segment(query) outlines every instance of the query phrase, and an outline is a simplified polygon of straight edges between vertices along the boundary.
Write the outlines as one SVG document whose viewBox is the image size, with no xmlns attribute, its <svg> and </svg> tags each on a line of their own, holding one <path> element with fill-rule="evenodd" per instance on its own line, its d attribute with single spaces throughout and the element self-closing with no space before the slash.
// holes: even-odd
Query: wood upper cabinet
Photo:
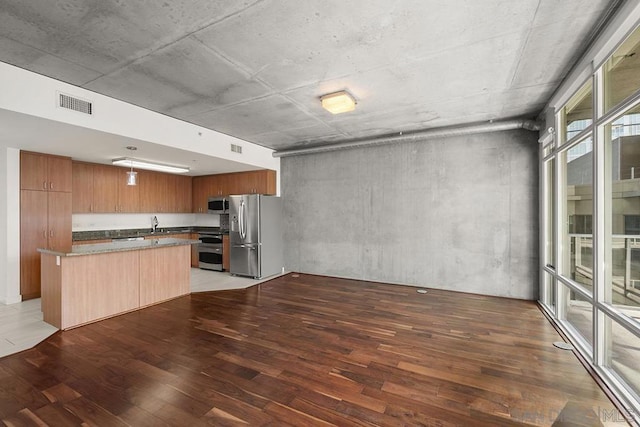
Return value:
<svg viewBox="0 0 640 427">
<path fill-rule="evenodd" d="M 210 196 L 224 196 L 242 194 L 257 194 L 276 195 L 276 171 L 267 169 L 255 171 L 213 175 L 193 177 L 193 213 L 207 213 L 207 201 Z"/>
<path fill-rule="evenodd" d="M 113 166 L 79 162 L 73 162 L 73 213 L 104 213 L 127 212 L 138 212 L 138 201 L 139 193 L 138 186 L 127 186 L 127 169 Z"/>
<path fill-rule="evenodd" d="M 117 180 L 118 176 L 118 172 L 117 168 L 111 166 L 95 164 L 93 166 L 93 212 L 100 213 L 111 213 L 118 212 L 118 185 Z"/>
<path fill-rule="evenodd" d="M 26 190 L 68 192 L 72 192 L 72 164 L 70 158 L 29 152 L 21 152 L 21 189 Z"/>
<path fill-rule="evenodd" d="M 48 156 L 47 161 L 48 180 L 49 186 L 49 191 L 60 192 L 72 192 L 72 163 L 70 158 L 59 157 L 55 156 Z"/>
<path fill-rule="evenodd" d="M 116 167 L 117 170 L 116 175 L 116 184 L 118 188 L 118 212 L 131 213 L 139 212 L 139 195 L 140 193 L 138 185 L 133 186 L 127 185 L 127 169 Z"/>
<path fill-rule="evenodd" d="M 36 249 L 41 248 L 63 251 L 70 251 L 72 244 L 72 194 L 67 192 L 46 192 L 39 190 L 21 190 L 21 227 L 20 232 L 21 238 L 20 243 L 21 247 L 20 252 L 20 292 L 24 300 L 40 297 L 41 279 L 40 254 Z"/>
<path fill-rule="evenodd" d="M 210 175 L 209 192 L 209 196 L 223 196 L 231 194 L 229 187 L 229 174 Z"/>
<path fill-rule="evenodd" d="M 169 184 L 170 180 L 167 174 L 165 174 L 149 171 L 138 171 L 139 201 L 139 212 L 152 213 L 169 212 L 170 201 L 174 196 L 169 188 Z"/>
<path fill-rule="evenodd" d="M 164 212 L 178 212 L 178 201 L 177 186 L 178 176 L 174 175 L 166 175 L 166 182 L 164 183 L 166 187 L 164 199 L 166 199 L 164 202 Z"/>
<path fill-rule="evenodd" d="M 127 186 L 127 168 L 82 162 L 73 162 L 73 213 L 134 213 L 139 212 L 150 213 L 167 212 L 186 213 L 191 212 L 192 200 L 192 178 L 188 176 L 181 176 L 141 170 L 137 171 L 137 186 Z"/>
<path fill-rule="evenodd" d="M 199 177 L 194 177 L 192 183 L 192 212 L 197 213 L 207 213 L 208 208 L 207 204 L 210 190 L 211 181 L 208 176 L 201 176 Z"/>
<path fill-rule="evenodd" d="M 94 165 L 89 163 L 77 162 L 72 162 L 72 182 L 73 186 L 72 199 L 72 213 L 87 213 L 94 212 L 93 198 L 94 188 Z"/>
<path fill-rule="evenodd" d="M 175 212 L 182 213 L 188 213 L 192 211 L 192 178 L 189 176 L 180 176 L 176 175 L 175 180 L 176 208 L 177 208 Z"/>
<path fill-rule="evenodd" d="M 276 172 L 272 170 L 268 170 L 264 170 L 252 171 L 239 173 L 229 174 L 228 183 L 230 194 L 259 194 L 276 195 Z"/>
</svg>

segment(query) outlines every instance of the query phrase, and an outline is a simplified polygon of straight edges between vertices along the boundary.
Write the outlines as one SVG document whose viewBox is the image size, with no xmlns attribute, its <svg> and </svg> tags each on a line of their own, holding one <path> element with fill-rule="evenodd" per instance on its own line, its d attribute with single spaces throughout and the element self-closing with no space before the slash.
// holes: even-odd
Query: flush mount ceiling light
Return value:
<svg viewBox="0 0 640 427">
<path fill-rule="evenodd" d="M 143 169 L 177 174 L 181 173 L 185 173 L 189 172 L 189 168 L 169 165 L 151 162 L 129 158 L 119 158 L 112 161 L 112 165 Z"/>
<path fill-rule="evenodd" d="M 322 107 L 333 114 L 338 114 L 355 110 L 356 101 L 348 92 L 344 91 L 337 92 L 321 96 L 320 98 Z"/>
</svg>

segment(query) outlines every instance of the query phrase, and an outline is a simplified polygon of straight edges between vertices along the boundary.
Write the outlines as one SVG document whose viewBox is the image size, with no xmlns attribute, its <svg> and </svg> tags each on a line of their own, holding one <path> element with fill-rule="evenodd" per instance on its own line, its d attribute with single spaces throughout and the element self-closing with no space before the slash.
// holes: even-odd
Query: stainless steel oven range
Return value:
<svg viewBox="0 0 640 427">
<path fill-rule="evenodd" d="M 213 232 L 199 232 L 198 238 L 202 243 L 198 244 L 199 260 L 199 268 L 204 269 L 218 271 L 223 271 L 223 236 L 221 233 Z"/>
</svg>

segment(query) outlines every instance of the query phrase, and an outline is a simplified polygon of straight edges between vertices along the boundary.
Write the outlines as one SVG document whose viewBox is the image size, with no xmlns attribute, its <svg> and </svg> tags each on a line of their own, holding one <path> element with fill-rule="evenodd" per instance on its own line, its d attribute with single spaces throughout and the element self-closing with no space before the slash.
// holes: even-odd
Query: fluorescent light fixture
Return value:
<svg viewBox="0 0 640 427">
<path fill-rule="evenodd" d="M 156 163 L 140 160 L 129 158 L 121 158 L 112 160 L 112 165 L 127 167 L 150 170 L 162 172 L 172 173 L 176 174 L 189 172 L 189 168 Z"/>
<path fill-rule="evenodd" d="M 321 96 L 320 98 L 322 107 L 333 114 L 338 114 L 355 110 L 356 101 L 348 92 L 344 91 L 337 92 Z"/>
</svg>

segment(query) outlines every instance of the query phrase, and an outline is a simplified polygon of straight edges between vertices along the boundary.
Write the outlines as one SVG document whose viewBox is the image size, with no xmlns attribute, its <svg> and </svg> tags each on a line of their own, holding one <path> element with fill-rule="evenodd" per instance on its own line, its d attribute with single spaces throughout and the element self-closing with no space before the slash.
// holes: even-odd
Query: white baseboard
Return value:
<svg viewBox="0 0 640 427">
<path fill-rule="evenodd" d="M 20 295 L 17 296 L 8 298 L 0 298 L 0 304 L 9 305 L 18 303 L 22 302 L 22 299 Z"/>
</svg>

